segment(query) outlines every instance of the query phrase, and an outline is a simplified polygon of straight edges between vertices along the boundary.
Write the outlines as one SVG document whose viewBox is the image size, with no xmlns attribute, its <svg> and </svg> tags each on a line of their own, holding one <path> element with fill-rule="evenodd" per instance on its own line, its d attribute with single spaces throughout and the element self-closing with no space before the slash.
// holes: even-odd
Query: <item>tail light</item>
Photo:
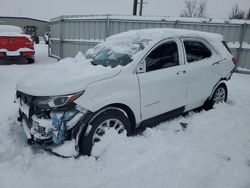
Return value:
<svg viewBox="0 0 250 188">
<path fill-rule="evenodd" d="M 237 60 L 235 56 L 234 58 L 233 56 L 232 61 L 234 64 L 235 65 L 239 62 Z"/>
<path fill-rule="evenodd" d="M 35 53 L 33 52 L 22 52 L 21 55 L 25 57 L 30 57 L 34 56 Z"/>
</svg>

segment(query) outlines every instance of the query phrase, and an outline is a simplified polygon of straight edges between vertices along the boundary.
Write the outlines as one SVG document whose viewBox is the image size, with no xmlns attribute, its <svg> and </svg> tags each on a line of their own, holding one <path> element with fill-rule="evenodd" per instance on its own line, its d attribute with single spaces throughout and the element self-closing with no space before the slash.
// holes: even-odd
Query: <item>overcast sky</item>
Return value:
<svg viewBox="0 0 250 188">
<path fill-rule="evenodd" d="M 133 0 L 0 0 L 0 16 L 19 16 L 28 17 L 46 20 L 55 17 L 62 15 L 81 14 L 81 15 L 88 14 L 114 14 L 131 15 L 133 6 Z M 152 16 L 179 16 L 184 7 L 184 0 L 143 0 L 147 2 L 144 6 L 143 15 Z M 234 4 L 238 3 L 241 9 L 248 11 L 250 7 L 250 0 L 207 0 L 208 4 L 208 8 L 207 13 L 211 18 L 227 18 L 230 11 Z"/>
</svg>

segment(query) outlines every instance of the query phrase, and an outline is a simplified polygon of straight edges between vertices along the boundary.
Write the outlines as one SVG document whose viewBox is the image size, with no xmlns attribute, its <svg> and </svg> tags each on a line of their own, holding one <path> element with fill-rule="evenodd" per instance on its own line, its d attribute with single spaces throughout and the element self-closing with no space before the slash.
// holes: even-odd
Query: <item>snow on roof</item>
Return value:
<svg viewBox="0 0 250 188">
<path fill-rule="evenodd" d="M 21 34 L 24 33 L 23 31 L 20 27 L 9 25 L 0 25 L 0 33 L 7 33 L 12 32 Z"/>
<path fill-rule="evenodd" d="M 249 20 L 229 19 L 224 19 L 204 18 L 200 18 L 180 17 L 171 17 L 167 16 L 163 17 L 157 16 L 142 16 L 122 15 L 114 15 L 108 14 L 106 15 L 64 15 L 50 19 L 50 22 L 56 21 L 61 19 L 65 19 L 70 20 L 70 19 L 74 20 L 81 19 L 105 19 L 109 18 L 110 19 L 125 20 L 144 21 L 148 21 L 171 22 L 178 22 L 176 21 L 187 22 L 206 23 L 216 24 L 220 23 L 229 24 L 242 24 L 247 23 L 245 24 L 250 24 L 250 22 Z"/>
<path fill-rule="evenodd" d="M 9 25 L 0 25 L 0 36 L 8 36 L 21 37 L 25 37 L 29 39 L 31 42 L 32 40 L 30 35 L 23 34 L 24 32 L 20 27 Z"/>
<path fill-rule="evenodd" d="M 152 29 L 130 30 L 131 31 L 124 32 L 108 37 L 105 42 L 100 43 L 93 49 L 88 50 L 87 55 L 96 56 L 101 49 L 112 49 L 112 51 L 122 54 L 127 54 L 134 59 L 136 55 L 137 55 L 147 47 L 154 45 L 160 41 L 164 39 L 175 37 L 192 37 L 205 39 L 216 46 L 223 40 L 223 36 L 219 34 L 205 32 L 189 30 L 179 29 L 157 28 Z"/>
<path fill-rule="evenodd" d="M 118 39 L 121 40 L 121 39 L 128 40 L 136 40 L 140 39 L 156 41 L 172 37 L 198 37 L 203 38 L 209 40 L 220 40 L 220 42 L 223 38 L 223 36 L 219 34 L 206 32 L 182 29 L 159 28 L 151 28 L 153 29 L 148 29 L 132 30 L 125 32 L 120 33 L 109 37 L 105 40 L 108 41 L 112 40 L 114 41 Z"/>
</svg>

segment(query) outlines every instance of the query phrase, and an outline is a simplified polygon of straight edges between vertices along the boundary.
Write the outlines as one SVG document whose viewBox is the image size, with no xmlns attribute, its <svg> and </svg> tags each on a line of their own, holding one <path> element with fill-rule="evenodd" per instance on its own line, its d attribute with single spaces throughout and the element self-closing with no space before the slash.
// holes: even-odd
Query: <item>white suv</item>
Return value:
<svg viewBox="0 0 250 188">
<path fill-rule="evenodd" d="M 23 78 L 17 85 L 17 99 L 20 105 L 20 116 L 17 120 L 21 121 L 28 139 L 28 143 L 40 145 L 47 150 L 65 156 L 84 154 L 90 155 L 94 145 L 101 141 L 106 132 L 110 130 L 120 133 L 126 131 L 127 135 L 133 135 L 139 128 L 150 126 L 198 107 L 203 106 L 208 109 L 215 103 L 226 101 L 227 97 L 227 88 L 225 82 L 230 79 L 234 69 L 236 61 L 228 49 L 222 36 L 218 34 L 186 30 L 172 29 L 145 29 L 125 32 L 110 37 L 86 53 L 86 59 L 78 55 L 74 60 L 69 58 Z M 67 154 L 60 151 L 68 151 L 65 146 L 73 148 L 73 154 Z"/>
</svg>

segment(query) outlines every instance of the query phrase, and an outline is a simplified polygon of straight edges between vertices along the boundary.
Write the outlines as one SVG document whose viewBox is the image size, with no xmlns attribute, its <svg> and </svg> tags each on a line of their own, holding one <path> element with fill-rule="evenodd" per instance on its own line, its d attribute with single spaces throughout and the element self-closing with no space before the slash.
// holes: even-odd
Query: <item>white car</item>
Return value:
<svg viewBox="0 0 250 188">
<path fill-rule="evenodd" d="M 17 85 L 17 100 L 20 105 L 20 120 L 27 136 L 29 143 L 39 144 L 47 150 L 66 156 L 77 156 L 80 154 L 91 155 L 92 147 L 101 142 L 108 130 L 116 131 L 118 134 L 126 131 L 127 135 L 133 135 L 139 128 L 155 125 L 172 117 L 202 106 L 208 109 L 215 103 L 226 101 L 228 91 L 225 82 L 230 79 L 236 64 L 236 60 L 231 54 L 222 36 L 218 34 L 195 31 L 174 29 L 145 29 L 125 32 L 110 37 L 86 53 L 86 59 L 77 57 L 73 59 L 62 60 L 62 62 L 54 64 L 25 77 Z M 73 147 L 73 154 L 63 153 L 67 148 Z"/>
</svg>

